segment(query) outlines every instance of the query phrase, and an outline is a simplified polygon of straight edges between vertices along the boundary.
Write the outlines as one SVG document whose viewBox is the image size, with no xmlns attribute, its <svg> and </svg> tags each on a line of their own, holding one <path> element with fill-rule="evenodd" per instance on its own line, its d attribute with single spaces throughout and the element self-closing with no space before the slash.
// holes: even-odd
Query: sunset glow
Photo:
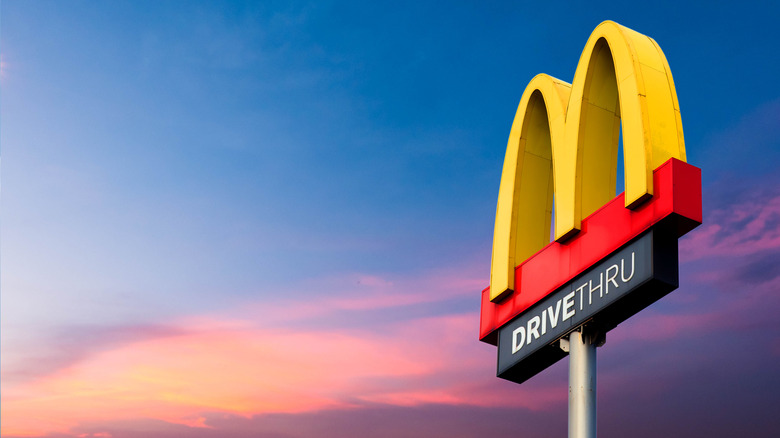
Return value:
<svg viewBox="0 0 780 438">
<path fill-rule="evenodd" d="M 776 437 L 780 424 L 776 411 L 780 389 L 780 171 L 780 60 L 776 55 L 778 6 L 749 1 L 706 6 L 664 1 L 651 3 L 459 2 L 287 2 L 122 0 L 99 2 L 26 0 L 0 2 L 0 150 L 2 157 L 0 292 L 0 434 L 4 438 L 544 438 L 567 435 L 568 358 L 519 385 L 497 377 L 497 348 L 480 341 L 480 292 L 489 284 L 497 199 L 508 137 L 525 86 L 538 72 L 571 79 L 588 36 L 601 21 L 612 20 L 657 40 L 673 73 L 688 163 L 701 169 L 703 223 L 679 240 L 679 288 L 608 332 L 598 352 L 598 433 L 605 437 Z"/>
<path fill-rule="evenodd" d="M 268 413 L 293 413 L 326 409 L 347 409 L 355 406 L 354 400 L 404 406 L 412 406 L 427 403 L 494 405 L 500 401 L 473 397 L 459 389 L 453 376 L 465 374 L 477 375 L 480 368 L 490 364 L 490 355 L 479 354 L 471 360 L 458 360 L 454 346 L 473 351 L 473 314 L 415 320 L 402 324 L 391 324 L 377 332 L 330 330 L 300 332 L 263 326 L 249 321 L 220 321 L 201 317 L 174 327 L 177 334 L 133 343 L 99 352 L 71 366 L 31 382 L 7 387 L 3 392 L 3 434 L 30 435 L 58 432 L 64 433 L 80 423 L 92 420 L 110 421 L 149 418 L 195 427 L 204 427 L 200 413 L 221 412 L 246 416 Z M 447 376 L 443 382 L 420 386 L 427 378 Z M 432 347 L 426 342 L 431 337 L 447 340 L 444 344 Z M 426 333 L 425 338 L 414 339 L 416 333 Z M 421 388 L 415 391 L 407 391 L 411 387 Z"/>
</svg>

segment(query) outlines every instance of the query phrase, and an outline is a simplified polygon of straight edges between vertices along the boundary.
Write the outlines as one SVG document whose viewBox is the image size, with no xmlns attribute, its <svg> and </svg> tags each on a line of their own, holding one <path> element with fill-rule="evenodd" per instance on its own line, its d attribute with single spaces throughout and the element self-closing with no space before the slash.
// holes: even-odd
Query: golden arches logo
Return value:
<svg viewBox="0 0 780 438">
<path fill-rule="evenodd" d="M 544 247 L 549 241 L 554 196 L 555 202 L 555 239 L 561 243 L 580 230 L 580 221 L 614 198 L 620 130 L 622 125 L 625 178 L 625 207 L 635 208 L 653 195 L 653 170 L 670 158 L 686 160 L 680 111 L 672 77 L 666 58 L 657 43 L 648 37 L 611 21 L 604 21 L 593 31 L 581 55 L 572 84 L 541 74 L 533 78 L 523 93 L 510 133 L 500 185 L 495 223 L 490 286 L 490 301 L 497 302 L 515 290 L 514 268 Z"/>
</svg>

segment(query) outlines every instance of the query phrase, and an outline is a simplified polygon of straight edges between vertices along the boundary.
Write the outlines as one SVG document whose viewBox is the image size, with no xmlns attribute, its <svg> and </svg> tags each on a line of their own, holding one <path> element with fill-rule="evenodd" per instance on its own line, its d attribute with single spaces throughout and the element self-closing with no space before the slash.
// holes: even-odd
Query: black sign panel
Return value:
<svg viewBox="0 0 780 438">
<path fill-rule="evenodd" d="M 538 302 L 499 330 L 498 345 L 498 376 L 519 383 L 523 382 L 567 355 L 559 346 L 559 340 L 572 331 L 585 324 L 601 332 L 607 331 L 676 288 L 678 284 L 677 238 L 674 231 L 663 225 L 658 225 L 617 250 L 562 287 Z"/>
</svg>

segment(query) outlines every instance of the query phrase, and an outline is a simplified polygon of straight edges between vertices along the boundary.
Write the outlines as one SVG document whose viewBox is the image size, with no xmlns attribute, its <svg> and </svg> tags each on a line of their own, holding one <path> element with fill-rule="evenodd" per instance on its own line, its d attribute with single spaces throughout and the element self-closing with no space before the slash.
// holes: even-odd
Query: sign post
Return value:
<svg viewBox="0 0 780 438">
<path fill-rule="evenodd" d="M 587 42 L 571 85 L 546 75 L 534 76 L 523 94 L 509 136 L 497 204 L 490 286 L 482 291 L 480 340 L 498 346 L 497 376 L 520 384 L 569 354 L 569 438 L 596 438 L 596 348 L 604 343 L 608 331 L 678 287 L 678 238 L 702 223 L 700 169 L 687 164 L 679 108 L 669 65 L 659 46 L 652 39 L 608 20 L 597 27 Z M 620 129 L 622 133 L 626 191 L 614 197 Z M 554 222 L 555 241 L 549 242 L 550 228 Z"/>
<path fill-rule="evenodd" d="M 596 367 L 596 344 L 591 336 L 581 331 L 575 331 L 569 334 L 568 345 L 570 358 L 569 371 L 569 415 L 568 438 L 596 438 L 596 408 L 597 404 L 596 393 L 597 382 Z"/>
</svg>

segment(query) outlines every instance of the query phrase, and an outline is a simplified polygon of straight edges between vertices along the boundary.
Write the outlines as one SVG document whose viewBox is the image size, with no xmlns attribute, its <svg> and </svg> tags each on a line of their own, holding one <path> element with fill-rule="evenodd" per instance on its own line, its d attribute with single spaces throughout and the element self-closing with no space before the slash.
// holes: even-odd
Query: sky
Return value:
<svg viewBox="0 0 780 438">
<path fill-rule="evenodd" d="M 545 2 L 274 2 L 7 0 L 0 3 L 0 226 L 0 433 L 4 437 L 202 438 L 397 437 L 550 437 L 567 433 L 567 358 L 520 386 L 496 378 L 496 348 L 478 341 L 480 291 L 488 285 L 496 198 L 509 129 L 523 90 L 534 74 L 546 73 L 570 83 L 587 38 L 599 22 L 610 19 L 656 39 L 671 65 L 681 109 L 689 164 L 702 168 L 704 223 L 680 240 L 680 288 L 611 331 L 598 353 L 598 426 L 601 437 L 732 436 L 772 437 L 780 427 L 780 265 L 780 59 L 777 55 L 779 7 L 769 2 Z"/>
</svg>

